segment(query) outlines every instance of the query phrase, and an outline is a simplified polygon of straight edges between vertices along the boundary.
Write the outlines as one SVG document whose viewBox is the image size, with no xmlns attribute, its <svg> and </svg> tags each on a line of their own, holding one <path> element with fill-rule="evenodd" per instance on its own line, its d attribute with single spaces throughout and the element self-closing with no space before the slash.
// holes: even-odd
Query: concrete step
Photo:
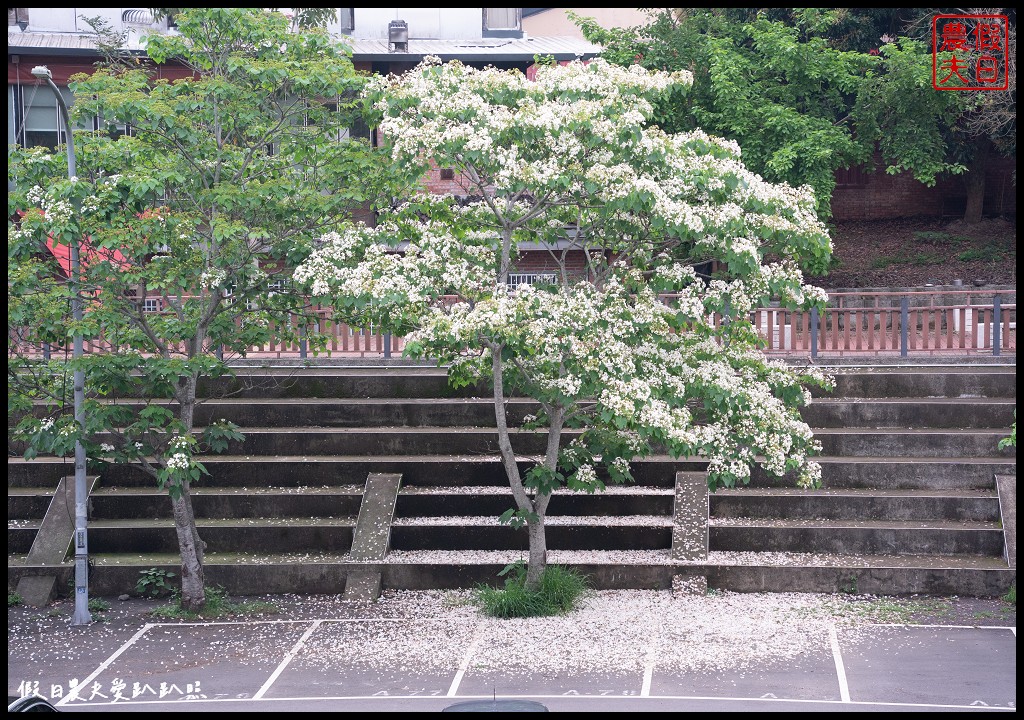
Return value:
<svg viewBox="0 0 1024 720">
<path fill-rule="evenodd" d="M 197 520 L 199 537 L 208 544 L 208 552 L 239 552 L 257 548 L 264 552 L 296 552 L 308 549 L 320 551 L 347 551 L 351 546 L 355 517 L 327 518 L 251 518 Z M 495 515 L 488 516 L 397 518 L 391 530 L 390 545 L 395 550 L 435 549 L 444 550 L 513 549 L 524 550 L 529 546 L 526 529 L 501 524 Z M 547 532 L 548 547 L 552 549 L 647 549 L 668 548 L 671 543 L 671 518 L 667 516 L 550 516 Z M 89 551 L 101 554 L 119 552 L 151 553 L 172 552 L 177 548 L 177 539 L 170 518 L 138 520 L 113 519 L 91 521 L 89 527 Z M 19 553 L 24 544 L 23 536 L 35 536 L 27 526 L 19 529 L 9 528 L 9 545 Z"/>
<path fill-rule="evenodd" d="M 813 428 L 932 428 L 940 429 L 981 428 L 996 428 L 1008 430 L 1014 421 L 1015 398 L 917 398 L 913 399 L 901 398 L 825 398 L 816 400 L 801 409 L 801 417 Z"/>
<path fill-rule="evenodd" d="M 807 490 L 783 488 L 747 488 L 721 489 L 711 494 L 709 500 L 711 518 L 786 519 L 814 519 L 858 521 L 868 518 L 884 519 L 888 521 L 967 521 L 996 522 L 999 518 L 999 501 L 993 490 L 964 490 L 955 492 L 934 490 Z"/>
<path fill-rule="evenodd" d="M 680 566 L 672 561 L 667 549 L 640 551 L 549 551 L 549 562 L 575 568 L 588 575 L 595 589 L 669 589 L 676 574 L 707 573 L 709 588 L 742 592 L 836 592 L 897 595 L 904 594 L 937 594 L 975 596 L 997 596 L 1006 593 L 1017 576 L 1000 558 L 970 555 L 843 555 L 766 552 L 711 552 L 707 563 Z M 236 595 L 260 595 L 266 593 L 337 594 L 343 592 L 347 573 L 366 568 L 365 563 L 353 564 L 346 553 L 315 551 L 296 553 L 207 553 L 205 567 L 206 579 Z M 472 588 L 482 583 L 494 585 L 502 582 L 498 574 L 504 567 L 523 558 L 522 551 L 407 551 L 391 553 L 381 565 L 384 588 L 410 590 Z M 95 554 L 89 589 L 97 596 L 118 594 L 134 587 L 140 572 L 155 567 L 178 573 L 180 562 L 176 552 L 157 554 Z M 44 570 L 25 566 L 23 557 L 9 555 L 9 581 L 16 583 L 21 574 Z M 58 584 L 63 587 L 71 580 L 73 569 L 69 563 L 59 569 Z"/>
<path fill-rule="evenodd" d="M 495 429 L 475 427 L 431 427 L 313 428 L 309 427 L 275 428 L 260 427 L 245 429 L 245 441 L 230 443 L 229 454 L 257 456 L 290 455 L 314 456 L 329 455 L 431 455 L 448 454 L 462 456 L 499 454 Z M 911 428 L 853 429 L 823 428 L 814 430 L 815 437 L 821 442 L 823 455 L 889 457 L 1015 457 L 1015 449 L 998 450 L 998 441 L 1007 435 L 1005 431 L 988 429 L 926 430 Z M 512 443 L 518 454 L 541 455 L 546 447 L 546 432 L 517 430 L 512 433 Z M 562 438 L 566 444 L 579 435 L 579 431 L 565 431 Z"/>
<path fill-rule="evenodd" d="M 1015 365 L 965 365 L 956 367 L 880 366 L 853 368 L 825 368 L 835 378 L 835 387 L 831 392 L 812 387 L 812 395 L 817 396 L 876 398 L 915 398 L 1016 398 Z"/>
<path fill-rule="evenodd" d="M 210 473 L 195 487 L 273 487 L 288 488 L 362 484 L 370 472 L 402 473 L 404 487 L 417 486 L 430 487 L 464 485 L 508 487 L 506 476 L 498 455 L 436 455 L 298 455 L 260 456 L 218 455 L 199 458 Z M 1016 465 L 1012 458 L 972 457 L 855 457 L 822 456 L 817 459 L 822 467 L 824 487 L 830 489 L 867 488 L 892 489 L 984 489 L 994 487 L 993 475 L 1013 473 Z M 65 459 L 44 457 L 29 461 L 12 457 L 8 463 L 9 489 L 32 488 L 51 493 L 60 479 L 69 473 Z M 654 456 L 631 463 L 637 485 L 672 488 L 676 471 L 704 471 L 708 463 L 700 458 L 677 460 L 664 456 Z M 95 469 L 105 486 L 152 488 L 156 482 L 134 465 L 106 465 Z M 755 467 L 752 471 L 751 487 L 795 487 L 795 479 L 775 479 Z M 518 463 L 522 472 L 534 463 L 524 458 Z"/>
<path fill-rule="evenodd" d="M 42 515 L 36 518 L 8 520 L 8 553 L 26 554 L 28 553 L 39 529 L 42 521 Z"/>
<path fill-rule="evenodd" d="M 814 436 L 821 443 L 823 455 L 850 457 L 941 457 L 945 458 L 970 457 L 1015 458 L 1015 450 L 1011 448 L 1004 450 L 998 449 L 999 440 L 1008 435 L 1004 430 L 978 429 L 937 430 L 913 428 L 883 428 L 877 429 L 855 428 L 814 428 Z"/>
<path fill-rule="evenodd" d="M 349 428 L 376 427 L 454 427 L 473 426 L 491 428 L 496 426 L 493 401 L 488 398 L 372 398 L 256 398 L 207 400 L 195 409 L 195 422 L 199 427 L 224 418 L 242 427 L 326 427 Z M 1008 430 L 1014 420 L 1015 398 L 887 398 L 820 398 L 800 410 L 803 418 L 811 427 L 824 428 L 886 427 L 953 428 L 999 428 Z M 525 416 L 538 414 L 539 403 L 524 399 L 510 399 L 505 406 L 506 420 L 513 426 L 521 425 Z M 119 405 L 141 409 L 145 404 L 118 400 Z M 41 417 L 49 410 L 40 405 L 36 411 Z"/>
<path fill-rule="evenodd" d="M 317 517 L 354 517 L 358 514 L 364 485 L 346 485 L 342 486 L 290 488 L 264 487 L 240 488 L 226 487 L 193 487 L 191 491 L 192 503 L 197 519 L 223 519 Z M 92 512 L 90 517 L 97 520 L 110 519 L 151 519 L 171 517 L 171 506 L 167 493 L 152 487 L 102 487 L 91 495 Z"/>
<path fill-rule="evenodd" d="M 853 457 L 821 456 L 816 458 L 822 468 L 823 487 L 829 489 L 877 488 L 882 490 L 901 489 L 927 489 L 942 490 L 965 489 L 994 489 L 994 474 L 1014 472 L 1015 462 L 1009 458 L 975 457 Z M 750 485 L 754 487 L 791 487 L 795 485 L 794 479 L 776 479 L 755 466 L 752 470 Z"/>
<path fill-rule="evenodd" d="M 1002 556 L 1004 540 L 1002 529 L 994 522 L 960 521 L 891 521 L 884 519 L 855 521 L 843 520 L 787 520 L 740 518 L 711 518 L 710 545 L 712 550 L 737 551 L 800 552 L 812 548 L 815 553 L 856 554 L 928 554 L 959 555 L 964 554 Z"/>
<path fill-rule="evenodd" d="M 712 518 L 746 518 L 858 520 L 862 519 L 998 521 L 999 514 L 998 498 L 993 490 L 804 490 L 796 488 L 740 488 L 716 490 L 708 499 Z M 281 488 L 194 487 L 192 492 L 193 504 L 198 519 L 222 519 L 356 516 L 360 507 L 363 485 Z M 482 515 L 496 517 L 515 505 L 507 485 L 446 487 L 404 486 L 399 493 L 395 515 L 400 518 Z M 634 515 L 671 516 L 674 496 L 672 487 L 613 486 L 594 494 L 564 490 L 555 493 L 548 508 L 551 515 Z M 92 493 L 90 520 L 170 518 L 170 505 L 166 493 L 151 487 L 102 487 Z M 45 512 L 51 494 L 40 490 L 14 489 L 9 499 L 9 520 L 39 520 Z"/>
<path fill-rule="evenodd" d="M 202 397 L 266 398 L 343 398 L 490 397 L 491 391 L 486 382 L 461 388 L 451 388 L 445 370 L 431 367 L 366 367 L 360 368 L 291 367 L 278 369 L 256 368 L 236 368 L 236 377 L 202 381 L 200 388 Z M 968 397 L 1016 398 L 1015 365 L 1002 364 L 925 367 L 919 366 L 821 367 L 835 378 L 834 391 L 812 389 L 812 394 L 819 396 L 875 398 L 880 397 Z"/>
<path fill-rule="evenodd" d="M 200 538 L 207 543 L 207 550 L 211 552 L 244 552 L 258 548 L 266 552 L 281 552 L 298 551 L 309 548 L 327 552 L 347 552 L 351 546 L 355 516 L 334 518 L 261 518 L 207 519 L 197 520 L 197 528 Z M 170 553 L 178 550 L 178 543 L 172 520 L 164 518 L 156 519 L 127 519 L 91 521 L 88 527 L 90 552 L 99 554 L 110 553 Z"/>
<path fill-rule="evenodd" d="M 485 516 L 496 517 L 516 506 L 511 490 L 506 486 L 489 486 L 427 487 L 403 486 L 397 498 L 396 518 L 405 519 L 451 516 Z M 671 487 L 630 486 L 609 486 L 605 491 L 592 494 L 565 490 L 556 491 L 549 504 L 549 513 L 553 516 L 616 515 L 670 517 L 673 511 L 674 491 Z"/>
<path fill-rule="evenodd" d="M 710 521 L 710 548 L 723 551 L 800 552 L 812 547 L 815 552 L 845 554 L 966 554 L 1002 556 L 1003 532 L 996 522 L 921 520 L 917 521 L 748 518 L 713 516 Z M 295 552 L 307 549 L 345 552 L 351 545 L 355 517 L 275 518 L 200 519 L 196 525 L 210 552 L 240 552 L 257 548 L 264 552 Z M 526 530 L 501 524 L 496 515 L 470 516 L 397 517 L 391 530 L 391 548 L 395 551 L 424 550 L 527 550 Z M 548 549 L 583 550 L 623 550 L 668 548 L 671 544 L 671 518 L 667 516 L 639 515 L 562 516 L 550 515 L 547 524 Z M 89 527 L 90 551 L 98 553 L 127 552 L 145 553 L 174 551 L 178 544 L 170 518 L 91 520 Z M 9 552 L 27 552 L 39 524 L 27 521 L 8 525 Z"/>
<path fill-rule="evenodd" d="M 290 367 L 273 369 L 259 368 L 236 368 L 236 377 L 204 381 L 199 388 L 203 397 L 215 397 L 259 398 L 280 397 L 285 398 L 450 397 L 490 397 L 491 391 L 486 382 L 462 388 L 450 387 L 445 369 L 426 367 L 366 367 L 360 368 Z M 836 379 L 834 391 L 812 390 L 814 395 L 842 397 L 994 397 L 1015 398 L 1015 366 L 1005 364 L 929 367 L 919 366 L 821 367 Z"/>
<path fill-rule="evenodd" d="M 358 367 L 340 368 L 320 367 L 300 368 L 292 367 L 274 369 L 252 368 L 236 368 L 236 376 L 203 381 L 199 387 L 200 397 L 269 398 L 424 398 L 489 397 L 491 389 L 484 383 L 457 388 L 450 386 L 446 370 L 433 367 Z"/>
</svg>

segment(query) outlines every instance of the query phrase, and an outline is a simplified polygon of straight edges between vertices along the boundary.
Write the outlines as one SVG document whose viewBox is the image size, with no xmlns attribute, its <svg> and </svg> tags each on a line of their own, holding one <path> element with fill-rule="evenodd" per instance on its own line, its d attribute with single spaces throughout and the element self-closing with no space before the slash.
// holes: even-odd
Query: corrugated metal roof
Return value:
<svg viewBox="0 0 1024 720">
<path fill-rule="evenodd" d="M 65 55 L 70 54 L 91 54 L 96 53 L 96 39 L 94 35 L 80 33 L 36 32 L 8 32 L 8 53 L 51 54 Z M 138 36 L 133 34 L 129 39 L 127 45 L 128 50 L 136 52 L 142 50 L 137 40 Z"/>
<path fill-rule="evenodd" d="M 553 56 L 558 60 L 569 60 L 578 57 L 589 59 L 601 52 L 600 46 L 572 37 L 531 37 L 527 38 L 487 38 L 474 40 L 409 39 L 407 52 L 401 53 L 391 52 L 386 39 L 344 39 L 353 50 L 353 59 L 364 61 L 418 61 L 425 56 L 434 55 L 444 60 L 458 59 L 468 61 L 520 62 L 532 60 L 535 55 Z M 8 53 L 65 55 L 97 52 L 94 36 L 76 33 L 8 32 Z"/>
</svg>

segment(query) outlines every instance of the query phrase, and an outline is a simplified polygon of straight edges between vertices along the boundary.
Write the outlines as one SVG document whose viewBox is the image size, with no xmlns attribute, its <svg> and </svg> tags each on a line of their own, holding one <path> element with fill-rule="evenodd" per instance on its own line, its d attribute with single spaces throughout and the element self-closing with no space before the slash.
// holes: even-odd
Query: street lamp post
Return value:
<svg viewBox="0 0 1024 720">
<path fill-rule="evenodd" d="M 88 604 L 87 484 L 85 451 L 79 436 L 75 444 L 75 529 L 74 536 L 75 558 L 75 606 L 72 625 L 87 625 L 92 622 Z M 84 396 L 85 378 L 79 362 L 83 354 L 83 337 L 81 331 L 83 312 L 80 290 L 80 243 L 76 241 L 70 245 L 70 278 L 72 285 L 72 313 L 75 326 L 73 337 L 73 358 L 76 367 L 73 372 L 74 418 L 80 434 L 84 431 Z M 45 66 L 35 66 L 31 72 L 33 76 L 46 82 L 55 95 L 65 129 L 69 180 L 76 181 L 76 163 L 73 136 L 67 104 L 53 80 L 51 71 Z M 72 200 L 77 215 L 79 209 L 77 200 Z"/>
</svg>

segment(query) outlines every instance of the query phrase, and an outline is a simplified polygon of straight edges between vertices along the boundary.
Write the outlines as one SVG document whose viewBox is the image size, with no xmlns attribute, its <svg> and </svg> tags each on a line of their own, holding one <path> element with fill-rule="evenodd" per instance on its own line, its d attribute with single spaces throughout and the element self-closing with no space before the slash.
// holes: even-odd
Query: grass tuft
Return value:
<svg viewBox="0 0 1024 720">
<path fill-rule="evenodd" d="M 591 591 L 587 578 L 576 570 L 550 564 L 544 571 L 537 591 L 530 591 L 525 588 L 526 565 L 521 561 L 506 568 L 503 574 L 509 574 L 502 589 L 484 585 L 477 586 L 474 599 L 486 615 L 501 618 L 519 618 L 561 615 L 574 610 Z"/>
<path fill-rule="evenodd" d="M 176 590 L 172 598 L 171 604 L 154 609 L 149 613 L 154 617 L 164 619 L 192 620 L 218 618 L 228 616 L 271 614 L 279 612 L 279 608 L 273 603 L 260 601 L 238 602 L 233 602 L 224 588 L 220 586 L 208 586 L 205 591 L 206 603 L 202 611 L 196 613 L 182 608 L 180 598 L 180 592 Z"/>
</svg>

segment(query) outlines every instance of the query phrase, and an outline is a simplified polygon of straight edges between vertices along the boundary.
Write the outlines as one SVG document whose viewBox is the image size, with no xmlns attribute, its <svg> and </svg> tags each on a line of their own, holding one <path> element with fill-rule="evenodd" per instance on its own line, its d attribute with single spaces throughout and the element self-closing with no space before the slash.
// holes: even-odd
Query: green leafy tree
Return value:
<svg viewBox="0 0 1024 720">
<path fill-rule="evenodd" d="M 9 412 L 26 415 L 17 428 L 28 458 L 38 452 L 65 453 L 81 438 L 91 459 L 138 464 L 169 492 L 181 554 L 182 606 L 195 612 L 204 604 L 203 543 L 197 532 L 189 489 L 206 472 L 197 455 L 221 451 L 242 435 L 226 420 L 195 427 L 199 380 L 228 372 L 227 362 L 271 338 L 295 342 L 314 319 L 307 299 L 290 287 L 291 269 L 307 255 L 313 239 L 364 206 L 382 175 L 369 143 L 346 135 L 361 110 L 356 96 L 366 80 L 354 70 L 349 54 L 318 29 L 292 33 L 286 16 L 256 9 L 186 9 L 176 16 L 179 35 L 151 37 L 146 48 L 152 63 L 181 62 L 192 75 L 177 81 L 157 80 L 144 69 L 105 68 L 72 79 L 75 117 L 99 118 L 116 132 L 76 132 L 77 177 L 69 179 L 63 151 L 11 148 L 9 214 L 17 220 L 9 226 Z M 76 332 L 106 351 L 86 354 L 77 367 L 86 372 L 85 428 L 74 423 L 63 378 L 73 363 L 42 362 L 19 355 L 24 348 L 69 347 Z M 46 246 L 60 254 L 76 243 L 81 246 L 83 323 L 69 321 L 68 300 L 77 290 Z"/>
<path fill-rule="evenodd" d="M 478 70 L 433 58 L 402 77 L 378 78 L 368 90 L 399 175 L 410 181 L 423 176 L 428 158 L 455 171 L 467 200 L 423 194 L 382 215 L 376 227 L 349 225 L 324 236 L 321 247 L 297 269 L 296 277 L 314 296 L 330 298 L 339 309 L 406 333 L 408 355 L 438 360 L 457 384 L 483 379 L 491 383 L 500 456 L 516 503 L 501 519 L 528 530 L 530 553 L 524 587 L 536 591 L 547 563 L 545 519 L 552 493 L 563 487 L 591 493 L 630 479 L 630 460 L 662 449 L 676 456 L 707 456 L 711 487 L 747 481 L 751 463 L 760 462 L 774 474 L 796 473 L 803 485 L 815 485 L 821 469 L 808 457 L 818 447 L 796 409 L 809 398 L 802 384 L 818 379 L 767 360 L 748 317 L 752 308 L 774 296 L 792 308 L 823 302 L 822 291 L 802 285 L 801 267 L 819 268 L 828 261 L 831 245 L 809 188 L 767 183 L 740 163 L 738 145 L 697 131 L 671 134 L 649 124 L 655 99 L 687 89 L 691 75 L 618 67 L 603 61 L 540 66 L 534 83 L 516 71 Z M 509 275 L 527 247 L 549 250 L 555 280 L 549 284 L 508 288 Z M 510 427 L 505 404 L 512 392 L 536 399 L 542 411 L 522 427 Z M 524 436 L 541 432 L 545 449 L 526 473 L 519 472 Z M 724 262 L 723 274 L 707 283 L 698 277 L 692 264 L 714 259 Z"/>
<path fill-rule="evenodd" d="M 655 120 L 674 129 L 701 128 L 739 142 L 749 167 L 769 180 L 813 185 L 819 213 L 827 217 L 837 169 L 862 165 L 873 169 L 876 150 L 889 174 L 906 171 L 928 186 L 945 174 L 967 173 L 968 205 L 964 220 L 980 220 L 984 190 L 984 167 L 990 151 L 1012 152 L 1015 131 L 1015 69 L 1008 92 L 944 92 L 933 89 L 929 22 L 934 11 L 906 8 L 864 9 L 834 8 L 689 8 L 660 10 L 646 27 L 607 30 L 589 18 L 575 17 L 588 38 L 605 46 L 604 57 L 626 66 L 637 61 L 649 68 L 688 69 L 694 73 L 694 89 L 685 99 L 660 105 Z M 1015 55 L 1015 21 L 1010 30 Z"/>
</svg>

